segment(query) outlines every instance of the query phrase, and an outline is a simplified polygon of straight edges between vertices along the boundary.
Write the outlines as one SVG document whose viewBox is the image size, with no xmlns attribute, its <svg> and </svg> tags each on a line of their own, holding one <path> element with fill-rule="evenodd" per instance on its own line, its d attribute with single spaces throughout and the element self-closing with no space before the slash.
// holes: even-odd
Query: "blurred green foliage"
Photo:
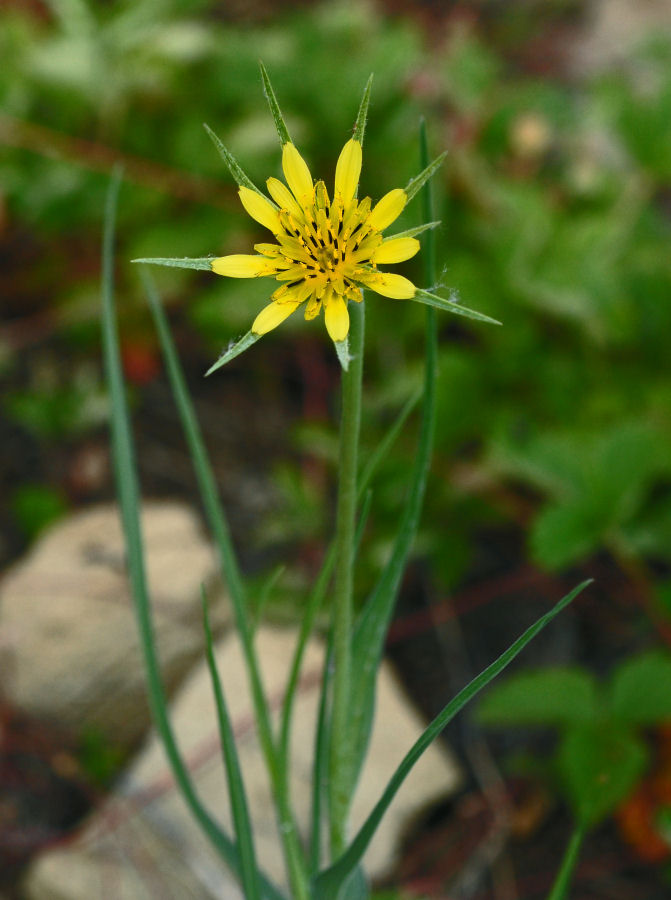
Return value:
<svg viewBox="0 0 671 900">
<path fill-rule="evenodd" d="M 31 248 L 29 272 L 17 267 L 10 289 L 45 296 L 60 332 L 80 354 L 92 338 L 86 324 L 96 316 L 98 234 L 107 172 L 113 158 L 124 157 L 128 182 L 121 201 L 119 261 L 122 303 L 128 330 L 137 337 L 147 327 L 136 278 L 127 261 L 138 256 L 192 256 L 248 250 L 258 237 L 201 125 L 207 120 L 258 182 L 280 171 L 276 137 L 259 88 L 258 58 L 265 60 L 291 131 L 314 172 L 328 176 L 352 126 L 362 87 L 371 71 L 375 74 L 361 187 L 375 199 L 417 173 L 417 117 L 427 115 L 436 152 L 450 150 L 438 189 L 443 198 L 438 243 L 445 287 L 456 288 L 466 303 L 505 322 L 500 330 L 441 318 L 442 352 L 438 388 L 437 456 L 420 545 L 444 587 L 456 584 L 472 563 L 473 536 L 492 523 L 529 530 L 529 558 L 551 570 L 582 562 L 604 547 L 617 557 L 646 559 L 667 571 L 671 560 L 671 486 L 668 450 L 671 433 L 671 273 L 669 195 L 671 172 L 671 41 L 656 37 L 615 70 L 580 82 L 523 75 L 463 23 L 430 49 L 415 22 L 385 18 L 366 3 L 338 2 L 279 13 L 262 25 L 228 22 L 212 0 L 122 0 L 113 4 L 51 0 L 43 16 L 22 7 L 6 9 L 0 34 L 0 136 L 9 147 L 0 160 L 0 178 L 11 227 Z M 367 400 L 364 440 L 374 446 L 385 425 L 420 382 L 423 313 L 416 305 L 372 297 L 368 305 Z M 263 282 L 230 283 L 206 274 L 167 270 L 155 273 L 167 302 L 182 306 L 214 355 L 245 330 L 268 296 Z M 54 437 L 82 427 L 75 375 L 71 386 L 39 386 L 10 393 L 4 411 L 33 431 Z M 376 481 L 372 515 L 382 537 L 363 551 L 370 564 L 383 556 L 402 500 L 414 436 L 408 426 Z M 327 480 L 306 486 L 282 468 L 276 486 L 286 499 L 284 532 L 306 540 L 306 522 L 327 532 L 329 522 L 317 513 Z M 333 466 L 333 436 L 329 426 L 314 420 L 296 434 L 296 446 Z M 290 339 L 319 341 L 323 335 L 297 319 L 250 351 L 241 365 L 253 368 L 265 346 Z M 420 213 L 412 204 L 400 226 L 416 224 Z M 524 515 L 505 499 L 502 488 L 525 503 Z M 265 540 L 277 542 L 277 521 L 269 521 Z"/>
<path fill-rule="evenodd" d="M 590 673 L 576 666 L 523 672 L 497 683 L 479 707 L 479 719 L 490 727 L 529 725 L 552 727 L 559 731 L 560 739 L 554 758 L 554 767 L 557 778 L 578 820 L 586 825 L 593 825 L 610 813 L 629 795 L 648 765 L 648 749 L 641 733 L 642 729 L 666 723 L 671 719 L 671 695 L 667 687 L 671 681 L 671 656 L 666 652 L 650 651 L 629 659 L 617 666 L 608 684 L 599 684 Z"/>
<path fill-rule="evenodd" d="M 77 758 L 83 772 L 94 785 L 101 788 L 108 788 L 121 771 L 121 767 L 124 761 L 124 754 L 120 749 L 111 744 L 108 737 L 95 729 L 89 727 L 80 736 Z"/>
<path fill-rule="evenodd" d="M 21 485 L 12 491 L 9 500 L 14 517 L 24 535 L 29 539 L 33 539 L 47 527 L 65 514 L 67 507 L 67 502 L 61 491 L 42 484 L 31 484 L 27 483 Z"/>
</svg>

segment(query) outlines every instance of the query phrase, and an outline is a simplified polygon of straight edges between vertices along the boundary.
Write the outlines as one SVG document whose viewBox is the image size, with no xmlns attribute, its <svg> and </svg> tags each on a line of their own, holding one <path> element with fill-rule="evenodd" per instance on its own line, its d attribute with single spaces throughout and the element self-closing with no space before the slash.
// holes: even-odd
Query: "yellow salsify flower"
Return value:
<svg viewBox="0 0 671 900">
<path fill-rule="evenodd" d="M 421 246 L 416 238 L 403 236 L 384 239 L 382 233 L 401 214 L 409 198 L 403 189 L 392 190 L 373 206 L 369 197 L 357 200 L 357 191 L 362 164 L 361 142 L 352 137 L 343 147 L 336 166 L 334 190 L 331 199 L 324 181 L 313 182 L 308 166 L 292 142 L 285 142 L 282 151 L 282 167 L 288 187 L 275 177 L 265 182 L 274 203 L 258 192 L 243 185 L 238 189 L 241 202 L 250 216 L 273 233 L 276 243 L 255 244 L 256 255 L 238 254 L 211 259 L 211 268 L 217 274 L 236 278 L 273 277 L 282 284 L 272 293 L 272 302 L 259 313 L 252 326 L 252 334 L 262 335 L 275 328 L 302 305 L 306 319 L 314 319 L 323 308 L 327 331 L 334 342 L 344 341 L 349 331 L 348 301 L 362 302 L 362 288 L 368 288 L 388 298 L 413 299 L 417 290 L 411 281 L 400 275 L 379 271 L 378 265 L 402 262 L 414 256 Z"/>
<path fill-rule="evenodd" d="M 325 324 L 344 370 L 348 368 L 349 301 L 362 302 L 364 287 L 388 298 L 412 300 L 468 318 L 499 324 L 488 316 L 462 306 L 454 294 L 447 298 L 420 288 L 401 275 L 379 270 L 378 266 L 402 262 L 414 256 L 421 246 L 415 236 L 440 224 L 431 221 L 384 239 L 382 232 L 397 219 L 407 204 L 441 165 L 446 153 L 441 154 L 403 188 L 390 191 L 374 205 L 369 197 L 359 200 L 357 194 L 362 165 L 362 149 L 372 78 L 367 82 L 352 137 L 343 147 L 336 166 L 333 198 L 322 180 L 314 183 L 308 166 L 290 138 L 266 70 L 260 65 L 264 89 L 282 146 L 282 164 L 286 184 L 275 178 L 267 179 L 268 198 L 251 181 L 228 150 L 209 127 L 205 127 L 238 186 L 240 199 L 248 214 L 272 233 L 276 242 L 255 244 L 256 254 L 237 254 L 220 257 L 178 258 L 141 258 L 133 262 L 210 271 L 232 278 L 272 277 L 281 284 L 272 294 L 272 302 L 257 315 L 249 332 L 228 347 L 205 374 L 210 374 L 246 350 L 304 304 L 306 319 L 313 319 L 324 309 Z"/>
</svg>

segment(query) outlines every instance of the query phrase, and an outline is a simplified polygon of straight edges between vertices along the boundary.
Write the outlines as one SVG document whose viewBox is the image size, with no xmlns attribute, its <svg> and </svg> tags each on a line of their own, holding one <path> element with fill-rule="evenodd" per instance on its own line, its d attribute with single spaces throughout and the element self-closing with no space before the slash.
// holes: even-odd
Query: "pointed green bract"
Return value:
<svg viewBox="0 0 671 900">
<path fill-rule="evenodd" d="M 434 229 L 443 223 L 439 220 L 437 220 L 408 229 L 402 232 L 386 236 L 385 235 L 385 240 L 390 240 L 408 237 L 415 237 L 431 229 Z"/>
<path fill-rule="evenodd" d="M 139 258 L 131 260 L 132 263 L 148 264 L 187 269 L 197 270 L 212 271 L 211 264 L 215 256 L 200 258 Z"/>
<path fill-rule="evenodd" d="M 462 306 L 457 301 L 444 298 L 430 292 L 421 289 L 417 289 L 413 299 L 426 305 L 445 311 L 479 321 L 486 322 L 490 324 L 501 325 L 501 322 L 486 315 Z"/>
<path fill-rule="evenodd" d="M 201 585 L 203 620 L 206 643 L 206 656 L 211 678 L 216 707 L 221 747 L 227 779 L 232 816 L 237 840 L 237 847 L 240 858 L 240 879 L 246 900 L 261 900 L 258 867 L 256 861 L 250 816 L 235 741 L 235 737 L 214 655 L 213 642 L 207 600 L 204 587 Z"/>
<path fill-rule="evenodd" d="M 226 350 L 213 365 L 209 368 L 205 374 L 206 378 L 214 372 L 251 347 L 261 336 L 253 333 L 251 330 Z"/>
<path fill-rule="evenodd" d="M 268 74 L 263 62 L 259 62 L 264 91 L 275 125 L 282 146 L 292 141 L 289 133 Z"/>
<path fill-rule="evenodd" d="M 363 141 L 365 132 L 372 85 L 373 75 L 371 74 L 368 79 L 360 105 L 355 124 L 353 134 L 353 139 L 363 145 Z"/>
<path fill-rule="evenodd" d="M 255 191 L 266 199 L 268 199 L 255 185 L 242 169 L 237 161 L 210 127 L 205 123 L 202 124 L 226 164 L 233 179 L 239 186 L 243 186 Z"/>
<path fill-rule="evenodd" d="M 447 155 L 447 151 L 445 151 L 432 162 L 419 174 L 408 183 L 404 190 L 408 198 L 408 202 L 415 196 L 424 185 L 433 175 L 442 164 Z"/>
<path fill-rule="evenodd" d="M 334 342 L 337 355 L 343 371 L 348 371 L 350 359 L 349 350 L 349 343 L 347 337 L 342 341 Z"/>
<path fill-rule="evenodd" d="M 557 616 L 592 580 L 588 579 L 580 584 L 528 629 L 496 660 L 461 690 L 451 702 L 447 704 L 410 749 L 391 778 L 382 796 L 345 852 L 333 865 L 319 875 L 313 885 L 313 900 L 336 900 L 341 887 L 362 858 L 382 818 L 407 776 L 424 752 L 453 718 L 522 651 L 531 640 Z"/>
</svg>

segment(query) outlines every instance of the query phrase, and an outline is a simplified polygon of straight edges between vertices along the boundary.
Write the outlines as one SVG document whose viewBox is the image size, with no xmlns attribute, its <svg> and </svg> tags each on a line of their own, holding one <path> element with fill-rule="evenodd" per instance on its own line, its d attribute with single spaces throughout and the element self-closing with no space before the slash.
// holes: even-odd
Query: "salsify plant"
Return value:
<svg viewBox="0 0 671 900">
<path fill-rule="evenodd" d="M 383 793 L 356 835 L 349 832 L 350 805 L 366 755 L 374 715 L 376 676 L 404 567 L 417 529 L 429 469 L 434 425 L 434 388 L 437 352 L 436 308 L 493 325 L 498 322 L 435 293 L 435 253 L 429 181 L 446 154 L 429 163 L 424 123 L 420 128 L 421 172 L 402 189 L 393 189 L 377 202 L 357 198 L 371 81 L 366 84 L 353 132 L 338 158 L 331 197 L 324 181 L 313 182 L 308 166 L 292 142 L 264 65 L 261 77 L 280 140 L 286 185 L 276 178 L 267 179 L 268 196 L 258 190 L 214 133 L 207 129 L 237 185 L 244 210 L 272 233 L 274 242 L 255 244 L 256 253 L 192 259 L 152 258 L 135 262 L 204 270 L 230 277 L 272 278 L 279 282 L 268 304 L 256 316 L 248 333 L 226 350 L 206 374 L 231 361 L 302 306 L 307 320 L 322 313 L 343 370 L 337 503 L 334 536 L 304 610 L 277 728 L 272 723 L 254 644 L 247 585 L 238 565 L 215 481 L 159 296 L 147 269 L 141 272 L 178 411 L 192 458 L 206 516 L 218 550 L 223 578 L 228 586 L 249 679 L 258 736 L 270 778 L 289 891 L 270 882 L 255 854 L 254 836 L 226 700 L 226 685 L 221 685 L 214 660 L 206 600 L 203 594 L 204 626 L 235 833 L 229 834 L 214 820 L 198 796 L 173 734 L 161 681 L 146 577 L 139 514 L 139 491 L 120 358 L 113 289 L 114 226 L 121 173 L 114 174 L 108 195 L 103 246 L 103 343 L 110 391 L 113 453 L 132 590 L 135 600 L 153 717 L 177 783 L 196 821 L 252 900 L 363 898 L 370 896 L 361 862 L 379 823 L 409 771 L 450 720 L 524 648 L 589 582 L 579 585 L 536 622 L 444 708 L 405 755 Z M 362 466 L 358 455 L 364 347 L 365 291 L 396 301 L 415 300 L 427 306 L 424 380 L 418 446 L 396 538 L 372 592 L 354 607 L 353 576 L 357 545 L 370 503 L 369 480 L 409 414 L 407 404 L 372 457 Z M 309 835 L 299 834 L 289 789 L 292 713 L 305 647 L 328 597 L 330 624 L 314 750 L 312 823 Z M 425 289 L 378 267 L 407 260 L 420 250 L 419 235 L 423 235 Z M 417 193 L 422 192 L 423 225 L 384 237 L 384 233 Z M 553 897 L 563 896 L 569 867 L 565 865 Z"/>
</svg>

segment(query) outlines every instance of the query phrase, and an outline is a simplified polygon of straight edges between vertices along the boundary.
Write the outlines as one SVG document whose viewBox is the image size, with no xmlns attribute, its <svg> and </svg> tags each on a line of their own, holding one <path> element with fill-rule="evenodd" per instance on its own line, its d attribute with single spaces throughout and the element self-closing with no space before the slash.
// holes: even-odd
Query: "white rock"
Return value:
<svg viewBox="0 0 671 900">
<path fill-rule="evenodd" d="M 671 35 L 671 0 L 598 0 L 588 5 L 588 18 L 582 35 L 573 43 L 573 68 L 577 74 L 590 74 L 621 65 L 636 47 L 648 40 L 661 34 Z"/>
<path fill-rule="evenodd" d="M 125 570 L 123 542 L 116 508 L 110 505 L 87 510 L 53 526 L 38 542 L 28 557 L 11 569 L 0 586 L 0 663 L 4 696 L 13 704 L 36 717 L 53 719 L 77 733 L 94 728 L 118 745 L 129 746 L 144 734 L 149 723 L 144 672 L 139 650 L 136 623 Z M 178 503 L 146 504 L 142 518 L 148 575 L 156 630 L 166 685 L 174 688 L 203 651 L 200 585 L 211 583 L 217 568 L 214 553 L 202 535 L 197 519 L 189 509 Z M 228 614 L 218 611 L 218 623 Z"/>
<path fill-rule="evenodd" d="M 185 897 L 207 900 L 239 900 L 241 893 L 194 822 L 174 785 L 159 741 L 152 736 L 114 795 L 73 842 L 45 855 L 32 867 L 25 885 L 28 900 L 87 900 L 108 895 L 116 900 Z M 285 886 L 284 870 L 263 760 L 255 735 L 245 672 L 236 636 L 231 634 L 217 644 L 216 655 L 234 727 L 254 828 L 257 857 L 267 875 L 279 886 Z M 215 818 L 231 830 L 225 778 L 221 761 L 209 673 L 203 664 L 187 679 L 174 700 L 171 717 L 181 750 L 191 769 L 198 793 Z M 353 806 L 353 830 L 363 823 L 402 757 L 422 731 L 422 724 L 399 690 L 388 666 L 384 664 L 379 675 L 376 721 L 368 759 Z M 390 869 L 406 824 L 428 805 L 445 797 L 455 786 L 459 776 L 444 747 L 434 744 L 419 762 L 396 797 L 364 859 L 366 871 L 375 878 Z M 323 647 L 317 640 L 310 642 L 295 707 L 291 791 L 299 827 L 305 835 L 309 821 L 313 742 Z M 274 710 L 278 709 L 296 638 L 295 631 L 262 628 L 255 638 L 264 678 Z M 100 884 L 114 885 L 106 894 Z"/>
</svg>

